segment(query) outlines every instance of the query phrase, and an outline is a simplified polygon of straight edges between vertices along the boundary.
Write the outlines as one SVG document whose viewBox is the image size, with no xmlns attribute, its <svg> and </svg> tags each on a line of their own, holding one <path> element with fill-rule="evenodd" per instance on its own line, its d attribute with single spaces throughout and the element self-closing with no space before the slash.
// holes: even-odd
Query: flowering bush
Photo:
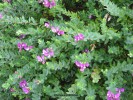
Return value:
<svg viewBox="0 0 133 100">
<path fill-rule="evenodd" d="M 133 5 L 131 0 L 2 0 L 0 3 L 0 69 L 0 100 L 132 100 L 133 96 L 133 81 L 132 83 L 133 75 L 133 30 L 132 26 L 133 18 Z"/>
</svg>

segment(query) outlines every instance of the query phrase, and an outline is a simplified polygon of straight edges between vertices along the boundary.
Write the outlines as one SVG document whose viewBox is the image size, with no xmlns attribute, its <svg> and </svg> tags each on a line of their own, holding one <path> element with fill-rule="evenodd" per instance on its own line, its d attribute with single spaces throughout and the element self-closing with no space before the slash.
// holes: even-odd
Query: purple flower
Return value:
<svg viewBox="0 0 133 100">
<path fill-rule="evenodd" d="M 50 23 L 48 22 L 46 22 L 44 26 L 47 28 L 50 28 Z"/>
<path fill-rule="evenodd" d="M 19 51 L 20 53 L 22 49 L 28 45 L 25 43 L 19 43 L 17 44 Z"/>
<path fill-rule="evenodd" d="M 28 87 L 23 87 L 22 90 L 25 94 L 28 94 L 30 92 L 30 88 Z"/>
<path fill-rule="evenodd" d="M 57 35 L 63 35 L 64 33 L 64 31 L 59 29 L 59 27 L 56 27 L 52 26 L 51 28 L 52 32 L 57 33 Z"/>
<path fill-rule="evenodd" d="M 21 44 L 23 48 L 27 47 L 27 43 L 23 43 Z"/>
<path fill-rule="evenodd" d="M 60 30 L 56 33 L 59 35 L 63 35 L 64 33 L 64 31 L 62 30 Z"/>
<path fill-rule="evenodd" d="M 115 94 L 109 90 L 107 93 L 107 100 L 120 100 L 121 91 L 122 92 L 124 92 L 124 88 L 116 88 L 116 93 Z"/>
<path fill-rule="evenodd" d="M 85 67 L 89 67 L 89 63 L 85 62 L 87 63 L 78 62 L 80 61 L 75 61 L 76 66 L 79 67 L 81 72 L 82 72 L 87 68 Z"/>
<path fill-rule="evenodd" d="M 19 50 L 19 52 L 21 52 L 23 48 L 22 44 L 20 43 L 18 43 L 17 46 Z"/>
<path fill-rule="evenodd" d="M 51 28 L 52 32 L 57 33 L 59 31 L 59 27 L 56 27 L 52 26 Z"/>
<path fill-rule="evenodd" d="M 28 85 L 27 84 L 26 80 L 22 80 L 19 84 L 19 85 L 22 89 L 22 91 L 26 94 L 28 94 L 30 92 L 30 88 L 26 86 Z"/>
<path fill-rule="evenodd" d="M 107 100 L 120 100 L 120 93 L 117 93 L 115 94 L 110 91 L 108 91 L 107 96 Z"/>
<path fill-rule="evenodd" d="M 81 39 L 84 39 L 84 35 L 80 33 L 79 35 L 78 33 L 78 37 Z"/>
<path fill-rule="evenodd" d="M 33 47 L 34 46 L 26 46 L 23 48 L 27 51 L 31 50 Z"/>
<path fill-rule="evenodd" d="M 18 43 L 17 45 L 20 53 L 22 50 L 23 49 L 27 51 L 28 51 L 33 48 L 33 46 L 29 46 L 25 43 Z"/>
<path fill-rule="evenodd" d="M 87 66 L 86 67 L 86 63 L 81 63 L 80 70 L 82 73 L 84 71 Z"/>
<path fill-rule="evenodd" d="M 80 33 L 81 34 L 79 34 L 75 36 L 74 35 L 74 40 L 77 42 L 84 39 L 84 35 Z"/>
<path fill-rule="evenodd" d="M 44 6 L 48 8 L 50 5 L 50 4 L 49 0 L 44 0 L 43 3 Z"/>
<path fill-rule="evenodd" d="M 56 27 L 52 26 L 51 28 L 52 32 L 57 33 L 57 35 L 63 35 L 64 33 L 64 31 L 63 30 L 59 30 L 59 27 Z"/>
<path fill-rule="evenodd" d="M 89 63 L 85 63 L 85 66 L 88 67 L 90 66 Z"/>
<path fill-rule="evenodd" d="M 79 67 L 81 66 L 81 62 L 77 61 L 75 61 L 76 66 Z"/>
<path fill-rule="evenodd" d="M 27 86 L 27 84 L 26 80 L 22 80 L 19 84 L 20 87 L 22 88 Z"/>
<path fill-rule="evenodd" d="M 53 56 L 54 56 L 54 52 L 52 48 L 45 48 L 47 49 L 43 49 L 43 55 L 49 58 Z"/>
<path fill-rule="evenodd" d="M 0 12 L 0 18 L 1 20 L 3 16 Z"/>
<path fill-rule="evenodd" d="M 124 92 L 124 88 L 116 88 L 116 91 L 119 92 Z"/>
<path fill-rule="evenodd" d="M 79 69 L 81 70 L 79 71 L 84 72 L 85 68 L 86 67 L 83 67 Z"/>
<path fill-rule="evenodd" d="M 46 60 L 45 61 L 44 55 L 40 56 L 37 56 L 37 57 L 38 62 L 42 62 L 40 63 L 45 64 Z"/>
<path fill-rule="evenodd" d="M 52 0 L 50 3 L 49 9 L 50 8 L 51 8 L 55 6 L 56 5 L 55 0 Z"/>
<path fill-rule="evenodd" d="M 48 0 L 44 0 L 43 3 L 44 6 L 48 8 L 51 8 L 56 5 L 55 2 L 55 0 L 52 0 L 51 2 Z"/>
</svg>

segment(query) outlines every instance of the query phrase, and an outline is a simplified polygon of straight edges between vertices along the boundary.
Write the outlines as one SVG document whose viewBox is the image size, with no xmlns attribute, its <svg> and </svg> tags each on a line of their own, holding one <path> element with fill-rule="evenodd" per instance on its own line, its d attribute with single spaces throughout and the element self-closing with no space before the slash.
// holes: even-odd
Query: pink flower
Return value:
<svg viewBox="0 0 133 100">
<path fill-rule="evenodd" d="M 26 47 L 27 47 L 27 43 L 21 43 L 21 44 L 23 48 Z"/>
<path fill-rule="evenodd" d="M 116 88 L 116 91 L 119 92 L 124 92 L 124 88 Z"/>
<path fill-rule="evenodd" d="M 46 60 L 45 61 L 44 55 L 40 56 L 37 56 L 37 57 L 38 62 L 42 62 L 40 63 L 45 64 Z"/>
<path fill-rule="evenodd" d="M 52 32 L 57 33 L 57 35 L 63 35 L 64 33 L 64 31 L 59 29 L 59 27 L 56 27 L 52 26 L 51 28 Z"/>
<path fill-rule="evenodd" d="M 48 8 L 51 8 L 55 6 L 56 4 L 55 5 L 55 0 L 52 0 L 50 4 L 50 7 Z"/>
<path fill-rule="evenodd" d="M 80 70 L 82 72 L 85 70 L 86 66 L 86 64 L 85 63 L 81 63 Z"/>
<path fill-rule="evenodd" d="M 33 48 L 33 46 L 29 46 L 25 43 L 18 43 L 17 45 L 20 53 L 22 50 L 23 49 L 27 51 L 28 51 Z"/>
<path fill-rule="evenodd" d="M 81 70 L 79 71 L 84 72 L 85 68 L 85 67 L 79 69 Z"/>
<path fill-rule="evenodd" d="M 79 67 L 83 64 L 82 63 L 78 61 L 75 61 L 76 66 Z"/>
<path fill-rule="evenodd" d="M 30 88 L 26 86 L 28 85 L 27 84 L 26 80 L 22 80 L 19 84 L 19 85 L 22 89 L 22 91 L 26 94 L 28 94 L 30 92 Z"/>
<path fill-rule="evenodd" d="M 108 91 L 107 96 L 107 100 L 120 100 L 120 93 L 117 93 L 115 94 L 110 91 Z"/>
<path fill-rule="evenodd" d="M 33 47 L 34 46 L 26 46 L 23 48 L 27 51 L 31 50 Z"/>
<path fill-rule="evenodd" d="M 79 67 L 81 72 L 82 72 L 87 68 L 85 67 L 89 67 L 89 63 L 85 62 L 87 63 L 78 62 L 80 61 L 75 61 L 76 66 Z"/>
<path fill-rule="evenodd" d="M 20 87 L 22 88 L 27 86 L 27 84 L 26 80 L 22 80 L 19 84 Z"/>
<path fill-rule="evenodd" d="M 85 63 L 85 66 L 88 67 L 90 66 L 89 63 Z"/>
<path fill-rule="evenodd" d="M 124 88 L 116 88 L 116 93 L 115 94 L 109 90 L 107 93 L 107 100 L 120 100 L 121 91 L 122 92 L 124 92 Z"/>
<path fill-rule="evenodd" d="M 17 44 L 19 51 L 20 52 L 21 52 L 23 48 L 22 44 L 20 43 Z"/>
<path fill-rule="evenodd" d="M 1 20 L 3 16 L 0 12 L 0 18 Z"/>
<path fill-rule="evenodd" d="M 84 35 L 80 33 L 81 34 L 79 34 L 75 36 L 74 37 L 75 42 L 77 42 L 84 39 Z"/>
<path fill-rule="evenodd" d="M 49 0 L 44 0 L 43 3 L 44 6 L 48 8 L 50 5 L 50 4 Z"/>
<path fill-rule="evenodd" d="M 50 57 L 54 56 L 54 52 L 52 48 L 45 48 L 47 49 L 43 49 L 43 55 L 49 58 L 52 58 Z"/>
<path fill-rule="evenodd" d="M 62 30 L 60 30 L 56 33 L 59 35 L 63 35 L 64 33 L 64 31 Z"/>
<path fill-rule="evenodd" d="M 25 94 L 28 94 L 30 92 L 30 88 L 28 87 L 23 87 L 22 90 Z"/>
<path fill-rule="evenodd" d="M 44 6 L 48 8 L 51 8 L 55 6 L 56 4 L 55 5 L 55 0 L 52 0 L 51 2 L 48 0 L 44 0 L 43 3 Z"/>
<path fill-rule="evenodd" d="M 48 22 L 46 22 L 44 26 L 47 28 L 50 28 L 50 23 Z"/>
<path fill-rule="evenodd" d="M 52 32 L 57 33 L 59 31 L 59 27 L 56 27 L 52 26 L 51 28 Z"/>
</svg>

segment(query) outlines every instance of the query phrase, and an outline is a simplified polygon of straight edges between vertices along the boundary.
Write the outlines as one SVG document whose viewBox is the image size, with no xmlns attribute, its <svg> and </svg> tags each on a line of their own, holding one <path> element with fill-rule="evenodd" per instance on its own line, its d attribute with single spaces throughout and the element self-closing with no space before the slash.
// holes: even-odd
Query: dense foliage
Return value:
<svg viewBox="0 0 133 100">
<path fill-rule="evenodd" d="M 133 96 L 133 44 L 133 4 L 132 0 L 4 0 L 0 2 L 0 100 L 107 100 L 105 99 L 112 100 L 132 100 Z"/>
</svg>

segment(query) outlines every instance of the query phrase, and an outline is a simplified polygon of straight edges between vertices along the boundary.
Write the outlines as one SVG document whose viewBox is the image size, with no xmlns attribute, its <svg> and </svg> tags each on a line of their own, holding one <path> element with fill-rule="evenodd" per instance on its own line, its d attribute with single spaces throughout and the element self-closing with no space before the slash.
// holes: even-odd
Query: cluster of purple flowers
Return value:
<svg viewBox="0 0 133 100">
<path fill-rule="evenodd" d="M 29 46 L 25 43 L 18 43 L 17 45 L 20 53 L 22 50 L 23 49 L 27 51 L 28 51 L 33 48 L 33 46 Z"/>
<path fill-rule="evenodd" d="M 54 56 L 54 52 L 52 48 L 45 48 L 47 49 L 43 49 L 42 54 L 41 56 L 37 56 L 37 57 L 38 62 L 42 62 L 40 63 L 45 64 L 46 60 L 45 57 L 50 58 L 53 56 Z"/>
<path fill-rule="evenodd" d="M 81 69 L 80 70 L 81 72 L 85 72 L 83 71 L 87 68 L 85 67 L 89 67 L 90 66 L 88 62 L 84 63 L 83 63 L 79 61 L 75 61 L 76 66 Z"/>
<path fill-rule="evenodd" d="M 76 42 L 77 42 L 81 40 L 84 40 L 84 35 L 81 33 L 77 34 L 79 35 L 74 36 L 75 43 Z"/>
<path fill-rule="evenodd" d="M 44 0 L 43 3 L 44 6 L 48 8 L 51 8 L 55 6 L 56 5 L 55 0 L 50 0 L 52 1 L 48 0 Z"/>
<path fill-rule="evenodd" d="M 64 33 L 64 31 L 59 29 L 59 27 L 52 26 L 51 27 L 49 22 L 48 22 L 46 22 L 45 25 L 46 28 L 51 28 L 51 30 L 52 32 L 57 34 L 58 35 L 63 35 Z"/>
<path fill-rule="evenodd" d="M 22 89 L 22 91 L 26 94 L 28 94 L 30 91 L 30 89 L 27 85 L 27 84 L 26 80 L 22 80 L 19 84 L 19 85 Z"/>
<path fill-rule="evenodd" d="M 116 88 L 116 94 L 113 93 L 109 90 L 107 94 L 107 100 L 120 100 L 121 91 L 122 92 L 124 92 L 124 88 Z"/>
</svg>

